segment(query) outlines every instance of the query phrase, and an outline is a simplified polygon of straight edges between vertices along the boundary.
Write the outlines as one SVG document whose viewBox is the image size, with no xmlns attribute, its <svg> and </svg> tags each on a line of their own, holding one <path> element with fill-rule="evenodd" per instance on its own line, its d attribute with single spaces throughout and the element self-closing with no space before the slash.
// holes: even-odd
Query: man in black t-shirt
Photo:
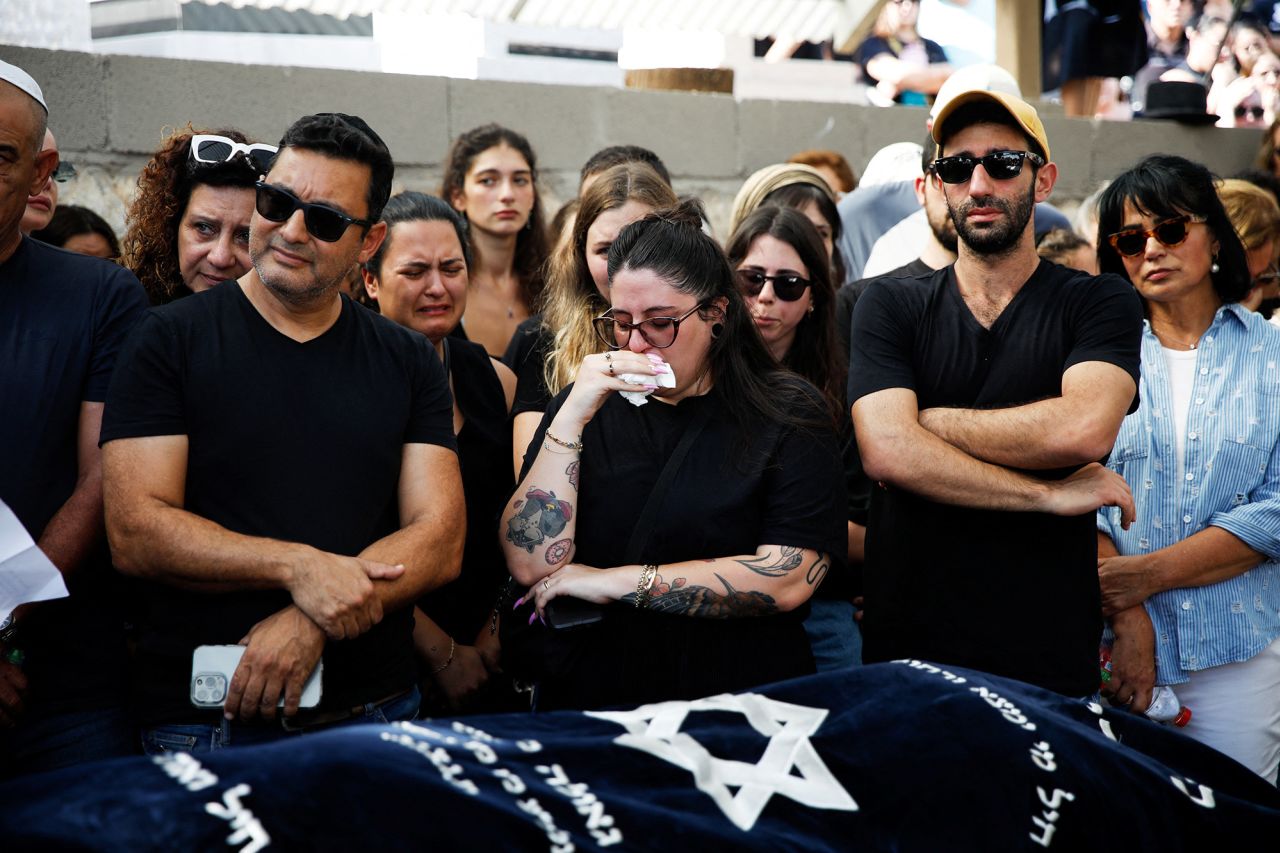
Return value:
<svg viewBox="0 0 1280 853">
<path fill-rule="evenodd" d="M 362 119 L 338 113 L 301 118 L 286 131 L 271 170 L 259 186 L 249 241 L 253 268 L 242 278 L 151 311 L 130 338 L 111 386 L 103 430 L 107 523 L 117 567 L 143 580 L 137 661 L 137 700 L 147 751 L 201 750 L 278 738 L 288 731 L 352 721 L 413 718 L 418 704 L 412 644 L 412 601 L 457 575 L 466 525 L 452 425 L 452 402 L 442 365 L 426 339 L 356 305 L 338 292 L 352 264 L 369 258 L 386 235 L 379 217 L 390 192 L 393 165 L 387 148 Z M 223 712 L 192 707 L 192 655 L 197 646 L 239 643 L 247 647 L 228 684 Z M 321 662 L 323 695 L 317 708 L 299 711 L 303 684 Z"/>
<path fill-rule="evenodd" d="M 1069 695 L 1088 695 L 1097 689 L 1097 649 L 1101 632 L 1094 512 L 1101 505 L 1119 505 L 1128 524 L 1134 502 L 1123 480 L 1100 465 L 1136 395 L 1141 307 L 1132 287 L 1114 276 L 1092 277 L 1038 260 L 1033 243 L 1031 211 L 1051 193 L 1057 175 L 1042 124 L 1031 107 L 1009 94 L 971 91 L 955 98 L 940 112 L 932 131 L 940 149 L 930 178 L 940 181 L 959 239 L 957 263 L 929 275 L 872 283 L 854 309 L 849 398 L 866 472 L 884 485 L 873 494 L 867 543 L 865 661 L 913 657 L 977 668 L 1041 685 Z"/>
<path fill-rule="evenodd" d="M 123 338 L 146 308 L 146 298 L 135 276 L 115 264 L 57 249 L 21 235 L 20 226 L 29 194 L 39 190 L 57 165 L 57 150 L 41 151 L 47 114 L 38 85 L 16 67 L 0 61 L 0 259 L 0 497 L 64 576 L 70 597 L 20 606 L 12 615 L 0 610 L 0 774 L 34 772 L 137 751 L 124 704 L 125 642 L 117 576 L 111 570 L 102 533 L 101 459 L 97 445 L 108 382 Z"/>
</svg>

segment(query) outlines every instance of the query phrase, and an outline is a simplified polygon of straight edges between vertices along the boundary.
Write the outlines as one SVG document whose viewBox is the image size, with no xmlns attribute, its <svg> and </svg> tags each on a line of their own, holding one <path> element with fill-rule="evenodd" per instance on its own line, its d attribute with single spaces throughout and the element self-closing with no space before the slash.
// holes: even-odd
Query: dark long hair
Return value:
<svg viewBox="0 0 1280 853">
<path fill-rule="evenodd" d="M 837 207 L 830 194 L 812 184 L 797 182 L 776 189 L 766 195 L 760 205 L 774 205 L 802 210 L 811 202 L 816 203 L 821 214 L 831 228 L 833 245 L 830 263 L 833 281 L 843 283 L 845 276 L 845 268 L 839 246 L 840 246 L 843 226 Z"/>
<path fill-rule="evenodd" d="M 470 130 L 460 135 L 454 142 L 448 156 L 439 196 L 450 203 L 454 193 L 463 191 L 467 173 L 478 155 L 491 148 L 504 144 L 519 152 L 528 164 L 534 184 L 534 201 L 526 229 L 521 229 L 517 237 L 514 264 L 519 281 L 522 300 L 533 311 L 543 286 L 543 267 L 550 253 L 546 225 L 538 183 L 537 158 L 527 138 L 517 132 L 496 124 L 487 124 Z"/>
<path fill-rule="evenodd" d="M 658 211 L 624 227 L 608 251 L 608 274 L 611 282 L 621 270 L 647 270 L 680 292 L 693 295 L 701 307 L 698 313 L 702 319 L 723 324 L 719 334 L 712 340 L 707 357 L 708 369 L 738 428 L 741 444 L 746 446 L 762 421 L 802 428 L 829 428 L 829 420 L 806 417 L 802 397 L 815 402 L 823 397 L 803 378 L 780 368 L 756 330 L 732 269 L 720 246 L 702 230 L 704 215 L 700 201 L 688 198 L 673 207 Z M 719 298 L 726 302 L 723 312 L 713 304 Z"/>
<path fill-rule="evenodd" d="M 1252 283 L 1245 251 L 1218 196 L 1214 177 L 1207 168 L 1182 157 L 1170 155 L 1151 155 L 1114 179 L 1103 192 L 1098 202 L 1098 234 L 1097 249 L 1100 270 L 1128 278 L 1122 259 L 1109 243 L 1106 237 L 1123 227 L 1124 204 L 1127 200 L 1142 214 L 1160 220 L 1186 214 L 1202 217 L 1220 246 L 1216 261 L 1220 269 L 1210 275 L 1214 289 L 1224 303 L 1238 302 L 1248 293 Z"/>
<path fill-rule="evenodd" d="M 771 236 L 792 247 L 808 271 L 813 312 L 804 314 L 797 327 L 794 342 L 781 363 L 816 386 L 824 397 L 834 422 L 838 422 L 844 408 L 846 368 L 838 353 L 835 325 L 835 294 L 824 245 L 816 229 L 807 217 L 790 207 L 767 205 L 752 212 L 731 236 L 725 250 L 730 267 L 736 269 L 747 256 L 756 240 L 763 236 Z"/>
<path fill-rule="evenodd" d="M 387 234 L 376 251 L 364 264 L 364 268 L 375 275 L 379 274 L 387 251 L 394 238 L 394 226 L 401 223 L 421 221 L 444 221 L 452 226 L 458 238 L 468 270 L 472 267 L 472 255 L 465 222 L 455 209 L 441 198 L 416 191 L 404 191 L 391 197 L 382 209 L 381 221 L 387 224 Z"/>
<path fill-rule="evenodd" d="M 48 225 L 43 229 L 31 232 L 33 238 L 58 247 L 64 247 L 71 238 L 85 234 L 98 234 L 106 241 L 112 253 L 112 258 L 118 258 L 120 253 L 118 238 L 108 223 L 94 211 L 81 206 L 60 204 L 56 208 Z"/>
</svg>

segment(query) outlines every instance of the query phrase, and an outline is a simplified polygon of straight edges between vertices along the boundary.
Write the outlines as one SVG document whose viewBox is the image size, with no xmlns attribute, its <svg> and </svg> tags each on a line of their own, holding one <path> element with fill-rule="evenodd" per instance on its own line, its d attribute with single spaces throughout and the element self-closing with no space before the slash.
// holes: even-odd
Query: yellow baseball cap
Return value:
<svg viewBox="0 0 1280 853">
<path fill-rule="evenodd" d="M 941 146 L 948 119 L 960 108 L 968 104 L 983 101 L 993 102 L 1005 110 L 1029 136 L 1039 144 L 1047 161 L 1051 159 L 1050 149 L 1045 129 L 1035 109 L 1019 97 L 1005 92 L 982 90 L 972 90 L 955 95 L 939 112 L 934 119 L 931 133 L 933 140 Z"/>
</svg>

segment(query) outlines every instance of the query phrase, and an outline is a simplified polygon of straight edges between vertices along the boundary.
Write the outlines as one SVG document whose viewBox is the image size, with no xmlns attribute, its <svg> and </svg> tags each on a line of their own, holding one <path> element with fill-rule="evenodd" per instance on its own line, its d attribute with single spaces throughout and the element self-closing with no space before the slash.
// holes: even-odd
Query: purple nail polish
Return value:
<svg viewBox="0 0 1280 853">
<path fill-rule="evenodd" d="M 535 612 L 530 615 L 528 622 L 529 625 L 532 625 L 535 619 L 539 619 L 540 618 L 538 614 L 535 609 Z"/>
<path fill-rule="evenodd" d="M 656 390 L 658 386 L 654 384 L 646 384 L 642 387 L 648 391 L 652 391 Z"/>
</svg>

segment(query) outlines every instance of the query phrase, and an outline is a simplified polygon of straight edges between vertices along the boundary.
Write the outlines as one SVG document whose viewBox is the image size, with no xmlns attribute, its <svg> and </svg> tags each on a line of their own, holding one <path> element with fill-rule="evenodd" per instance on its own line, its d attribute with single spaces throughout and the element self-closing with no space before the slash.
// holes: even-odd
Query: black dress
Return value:
<svg viewBox="0 0 1280 853">
<path fill-rule="evenodd" d="M 688 398 L 675 405 L 652 401 L 638 408 L 616 395 L 609 397 L 583 432 L 574 562 L 605 569 L 640 561 L 660 564 L 754 553 L 761 544 L 791 545 L 829 554 L 835 570 L 843 570 L 846 543 L 845 502 L 839 449 L 833 428 L 795 429 L 761 420 L 745 444 L 717 388 L 704 396 Z M 539 682 L 538 709 L 595 708 L 617 704 L 686 699 L 746 688 L 813 672 L 813 661 L 802 623 L 808 606 L 787 613 L 749 618 L 708 618 L 661 614 L 619 603 L 606 609 L 604 621 L 575 630 L 582 635 L 559 675 Z M 666 462 L 700 407 L 712 407 L 709 418 L 673 480 L 642 558 L 624 553 L 634 526 Z M 816 393 L 796 391 L 793 410 L 811 410 L 815 419 L 823 417 Z M 571 386 L 552 400 L 532 445 L 537 448 Z M 730 594 L 729 584 L 713 579 L 705 585 L 718 595 Z M 675 584 L 678 576 L 660 569 L 664 582 Z"/>
</svg>

